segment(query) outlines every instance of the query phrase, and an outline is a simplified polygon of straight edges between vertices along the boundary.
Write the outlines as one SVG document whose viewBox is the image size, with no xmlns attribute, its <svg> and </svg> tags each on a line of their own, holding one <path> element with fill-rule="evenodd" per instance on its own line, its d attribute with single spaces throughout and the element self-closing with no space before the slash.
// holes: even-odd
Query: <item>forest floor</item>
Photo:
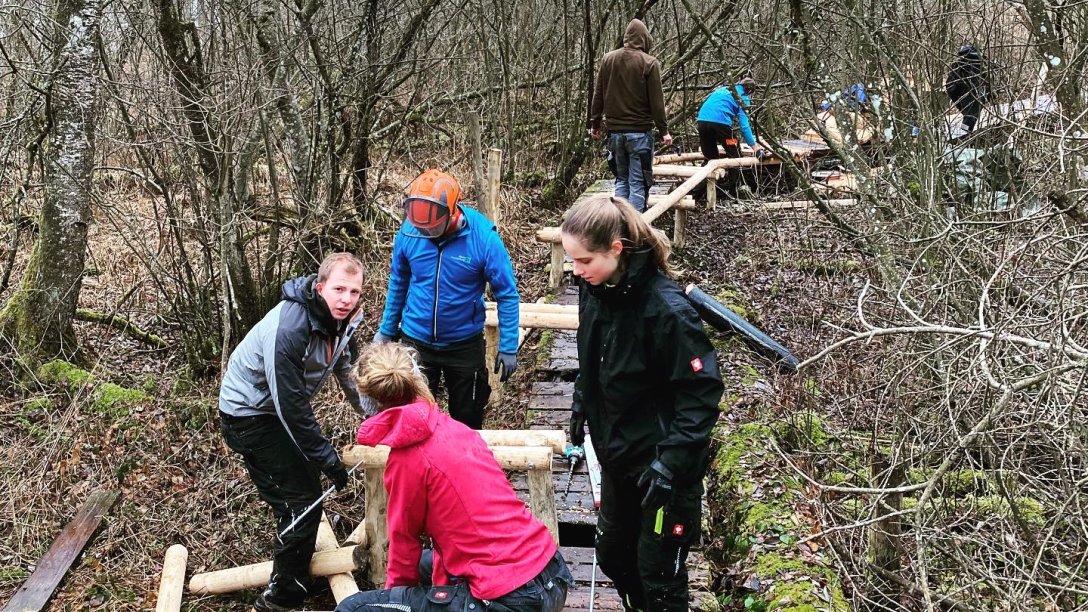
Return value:
<svg viewBox="0 0 1088 612">
<path fill-rule="evenodd" d="M 187 376 L 180 350 L 152 349 L 109 327 L 80 322 L 77 333 L 95 364 L 87 377 L 58 376 L 41 384 L 6 390 L 0 400 L 0 601 L 5 600 L 23 583 L 62 528 L 94 489 L 118 489 L 122 495 L 56 593 L 51 609 L 143 610 L 154 605 L 163 555 L 170 545 L 180 543 L 189 549 L 189 573 L 253 563 L 270 557 L 270 515 L 251 485 L 240 461 L 223 443 L 217 417 L 217 381 Z M 862 265 L 828 226 L 806 212 L 738 213 L 721 204 L 716 210 L 696 210 L 690 218 L 688 246 L 673 259 L 679 284 L 695 282 L 804 358 L 836 336 L 834 328 L 851 320 L 855 295 L 864 281 Z M 734 431 L 743 423 L 770 422 L 797 409 L 799 402 L 833 420 L 848 420 L 851 415 L 838 414 L 830 397 L 811 388 L 834 389 L 835 380 L 812 381 L 784 375 L 735 340 L 715 332 L 727 387 L 723 424 Z M 81 298 L 84 307 L 110 313 L 122 295 L 135 288 L 120 313 L 170 341 L 172 329 L 162 324 L 157 294 L 138 258 L 123 248 L 109 223 L 93 225 L 89 270 Z M 558 224 L 560 211 L 536 207 L 531 193 L 506 191 L 503 235 L 514 260 L 523 302 L 545 295 L 548 249 L 532 239 L 539 226 Z M 751 533 L 743 554 L 718 566 L 717 599 L 731 607 L 758 608 L 770 581 L 788 582 L 791 575 L 762 576 L 763 584 L 751 585 L 752 552 L 764 547 L 767 534 Z M 351 442 L 358 421 L 332 384 L 315 402 L 326 433 L 337 449 Z M 341 539 L 361 519 L 361 485 L 333 497 L 326 508 Z M 384 295 L 385 271 L 373 270 L 364 293 L 365 323 L 359 337 L 368 339 L 377 324 Z M 187 610 L 246 610 L 255 592 L 186 599 Z M 787 469 L 776 458 L 756 471 L 732 474 L 761 492 L 775 490 Z M 816 530 L 809 495 L 802 490 L 792 503 L 800 536 Z M 106 382 L 140 390 L 144 395 L 129 404 L 102 402 Z M 522 415 L 510 409 L 489 414 L 489 427 L 518 426 Z M 525 367 L 511 380 L 508 398 L 526 392 L 534 374 Z M 531 365 L 535 339 L 530 337 L 519 362 Z M 372 257 L 387 261 L 392 232 L 379 248 L 386 250 Z M 656 226 L 671 232 L 671 219 L 664 218 Z M 28 237 L 20 247 L 29 252 Z"/>
</svg>

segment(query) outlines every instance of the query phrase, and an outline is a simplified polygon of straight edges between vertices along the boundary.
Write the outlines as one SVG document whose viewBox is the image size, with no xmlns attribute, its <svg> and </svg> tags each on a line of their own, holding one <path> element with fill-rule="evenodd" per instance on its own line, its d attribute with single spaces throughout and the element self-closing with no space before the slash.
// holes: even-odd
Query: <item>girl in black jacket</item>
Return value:
<svg viewBox="0 0 1088 612">
<path fill-rule="evenodd" d="M 602 468 L 602 495 L 596 549 L 601 568 L 613 580 L 627 610 L 688 610 L 686 556 L 692 543 L 698 540 L 701 516 L 702 479 L 708 466 L 707 441 L 717 419 L 723 387 L 714 352 L 697 313 L 668 273 L 669 242 L 661 233 L 651 228 L 625 199 L 599 195 L 569 209 L 560 229 L 564 248 L 574 262 L 574 274 L 580 278 L 578 345 L 580 371 L 575 386 L 570 432 L 573 444 L 583 444 L 586 422 Z"/>
</svg>

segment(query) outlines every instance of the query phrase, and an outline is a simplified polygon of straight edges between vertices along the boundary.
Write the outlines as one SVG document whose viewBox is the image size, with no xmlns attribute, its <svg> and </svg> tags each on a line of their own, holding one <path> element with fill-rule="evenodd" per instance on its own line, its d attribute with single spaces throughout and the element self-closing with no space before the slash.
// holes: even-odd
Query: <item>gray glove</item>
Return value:
<svg viewBox="0 0 1088 612">
<path fill-rule="evenodd" d="M 384 334 L 379 331 L 377 331 L 374 336 L 372 342 L 374 344 L 383 344 L 391 342 L 393 338 Z"/>
<path fill-rule="evenodd" d="M 494 371 L 500 375 L 500 382 L 504 382 L 513 374 L 517 367 L 517 363 L 516 354 L 513 353 L 499 352 L 496 358 Z"/>
</svg>

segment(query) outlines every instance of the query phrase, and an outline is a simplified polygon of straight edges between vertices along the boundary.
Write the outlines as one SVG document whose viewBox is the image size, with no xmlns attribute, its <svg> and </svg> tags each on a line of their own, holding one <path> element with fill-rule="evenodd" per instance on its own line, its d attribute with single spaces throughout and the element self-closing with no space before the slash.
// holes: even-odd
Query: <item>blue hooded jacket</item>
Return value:
<svg viewBox="0 0 1088 612">
<path fill-rule="evenodd" d="M 484 285 L 489 281 L 498 306 L 499 352 L 515 353 L 517 349 L 520 299 L 509 255 L 493 223 L 481 213 L 469 207 L 460 205 L 466 222 L 461 229 L 435 240 L 424 236 L 408 220 L 403 223 L 395 238 L 385 307 L 379 331 L 386 336 L 395 337 L 398 331 L 415 340 L 440 348 L 470 339 L 482 332 L 485 320 Z"/>
<path fill-rule="evenodd" d="M 738 123 L 742 138 L 750 146 L 754 146 L 756 142 L 745 108 L 750 107 L 751 101 L 743 86 L 738 83 L 735 87 L 737 95 L 744 104 L 744 108 L 740 107 L 728 87 L 720 87 L 714 90 L 700 108 L 696 121 L 712 122 L 730 126 Z"/>
</svg>

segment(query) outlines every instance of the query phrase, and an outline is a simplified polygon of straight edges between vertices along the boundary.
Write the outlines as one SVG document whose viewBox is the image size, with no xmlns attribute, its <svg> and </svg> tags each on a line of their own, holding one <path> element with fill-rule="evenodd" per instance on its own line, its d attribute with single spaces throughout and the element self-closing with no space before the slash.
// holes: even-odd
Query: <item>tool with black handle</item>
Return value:
<svg viewBox="0 0 1088 612">
<path fill-rule="evenodd" d="M 746 320 L 704 292 L 693 284 L 689 284 L 686 289 L 688 299 L 702 318 L 712 326 L 721 331 L 736 333 L 743 337 L 750 348 L 763 355 L 776 361 L 778 367 L 788 372 L 796 372 L 800 361 L 786 348 Z"/>
</svg>

